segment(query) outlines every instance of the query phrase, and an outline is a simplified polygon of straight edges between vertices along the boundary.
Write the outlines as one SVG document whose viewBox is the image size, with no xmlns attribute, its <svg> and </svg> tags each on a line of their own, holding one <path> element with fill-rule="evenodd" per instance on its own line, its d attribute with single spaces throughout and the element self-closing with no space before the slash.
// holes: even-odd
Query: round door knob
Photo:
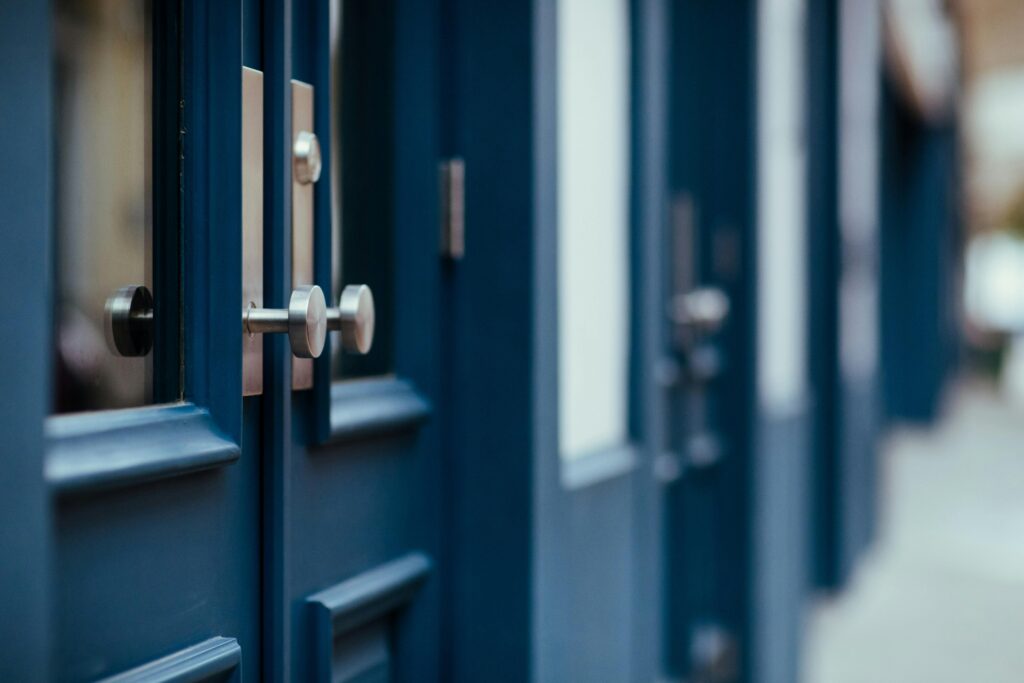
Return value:
<svg viewBox="0 0 1024 683">
<path fill-rule="evenodd" d="M 730 301 L 728 295 L 721 289 L 714 287 L 701 287 L 685 293 L 676 295 L 670 305 L 670 316 L 675 324 L 702 334 L 710 334 L 719 330 L 727 319 L 730 309 Z"/>
<path fill-rule="evenodd" d="M 143 285 L 129 285 L 121 288 L 105 302 L 105 337 L 110 350 L 117 355 L 129 357 L 139 357 L 147 355 L 153 346 L 153 298 L 149 289 Z"/>
<path fill-rule="evenodd" d="M 316 358 L 320 356 L 325 345 L 327 328 L 326 324 L 327 310 L 325 297 L 320 287 L 315 285 L 300 286 L 293 291 L 287 309 L 267 309 L 250 306 L 243 314 L 243 329 L 247 334 L 287 333 L 293 355 L 302 358 Z"/>
<path fill-rule="evenodd" d="M 299 131 L 296 136 L 293 147 L 293 162 L 295 177 L 302 184 L 308 184 L 315 183 L 320 177 L 322 169 L 322 161 L 321 152 L 317 136 L 313 133 L 308 131 Z"/>
<path fill-rule="evenodd" d="M 375 307 L 371 289 L 366 285 L 348 285 L 344 289 L 339 300 L 339 308 L 329 309 L 327 316 L 328 328 L 333 331 L 340 331 L 343 350 L 351 353 L 366 354 L 372 349 L 375 324 Z"/>
</svg>

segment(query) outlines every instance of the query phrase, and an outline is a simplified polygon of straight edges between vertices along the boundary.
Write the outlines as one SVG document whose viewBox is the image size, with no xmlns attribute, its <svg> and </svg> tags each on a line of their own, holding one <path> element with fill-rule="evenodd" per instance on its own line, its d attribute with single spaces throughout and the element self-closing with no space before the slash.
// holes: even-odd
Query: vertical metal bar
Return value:
<svg viewBox="0 0 1024 683">
<path fill-rule="evenodd" d="M 670 312 L 678 300 L 699 285 L 697 266 L 699 260 L 698 231 L 696 225 L 696 209 L 692 194 L 684 191 L 676 195 L 671 202 L 672 257 L 672 295 L 667 303 Z M 687 327 L 678 324 L 674 316 L 670 314 L 673 341 L 677 351 L 684 352 L 690 350 L 691 336 Z"/>
<path fill-rule="evenodd" d="M 291 232 L 292 256 L 292 289 L 314 283 L 313 227 L 314 223 L 314 183 L 301 183 L 289 166 L 292 193 Z M 291 79 L 292 113 L 291 140 L 293 144 L 300 131 L 314 132 L 314 93 L 312 85 Z M 292 390 L 303 390 L 313 388 L 313 360 L 292 356 Z"/>
<path fill-rule="evenodd" d="M 465 197 L 465 166 L 462 158 L 455 158 L 442 162 L 440 170 L 441 200 L 440 204 L 441 210 L 441 254 L 451 260 L 461 260 L 465 253 L 465 219 L 464 215 Z"/>
<path fill-rule="evenodd" d="M 263 73 L 243 66 L 242 73 L 243 115 L 242 120 L 242 224 L 243 236 L 242 265 L 243 273 L 241 311 L 251 308 L 263 308 L 263 179 L 264 171 L 263 136 L 264 132 L 263 115 Z M 263 394 L 263 335 L 242 334 L 243 366 L 243 396 Z"/>
<path fill-rule="evenodd" d="M 673 249 L 672 275 L 674 294 L 678 295 L 687 293 L 698 285 L 698 275 L 696 271 L 698 248 L 697 242 L 698 234 L 696 227 L 696 211 L 694 199 L 689 192 L 681 192 L 673 198 L 671 210 Z"/>
</svg>

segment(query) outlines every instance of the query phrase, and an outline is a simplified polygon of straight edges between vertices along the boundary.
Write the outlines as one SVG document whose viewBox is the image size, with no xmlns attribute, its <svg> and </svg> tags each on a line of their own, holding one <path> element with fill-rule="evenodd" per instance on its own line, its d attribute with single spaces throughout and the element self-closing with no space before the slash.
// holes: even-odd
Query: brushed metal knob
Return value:
<svg viewBox="0 0 1024 683">
<path fill-rule="evenodd" d="M 143 285 L 130 285 L 118 289 L 105 303 L 105 322 L 104 329 L 106 341 L 111 351 L 117 355 L 129 357 L 139 357 L 147 355 L 153 347 L 153 298 L 149 289 Z"/>
<path fill-rule="evenodd" d="M 728 295 L 720 289 L 715 287 L 702 287 L 675 296 L 670 306 L 670 317 L 677 326 L 702 334 L 711 334 L 720 329 L 727 319 L 730 309 L 730 301 Z"/>
<path fill-rule="evenodd" d="M 372 348 L 375 324 L 375 306 L 371 289 L 366 285 L 349 285 L 344 288 L 339 300 L 339 307 L 327 310 L 327 325 L 329 330 L 341 332 L 342 347 L 346 352 L 366 355 Z"/>
<path fill-rule="evenodd" d="M 296 288 L 291 295 L 288 309 L 268 309 L 251 306 L 243 312 L 243 329 L 247 334 L 287 333 L 293 355 L 302 358 L 316 358 L 320 356 L 325 345 L 327 328 L 327 310 L 325 297 L 320 287 L 315 285 L 307 285 Z"/>
<path fill-rule="evenodd" d="M 293 146 L 293 166 L 296 179 L 302 184 L 311 184 L 317 182 L 320 177 L 322 169 L 322 156 L 317 136 L 313 133 L 308 131 L 298 131 Z"/>
</svg>

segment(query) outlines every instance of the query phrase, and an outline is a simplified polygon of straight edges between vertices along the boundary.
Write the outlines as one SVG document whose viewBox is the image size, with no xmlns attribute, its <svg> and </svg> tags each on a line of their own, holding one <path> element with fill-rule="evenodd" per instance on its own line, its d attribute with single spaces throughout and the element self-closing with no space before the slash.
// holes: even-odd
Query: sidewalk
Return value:
<svg viewBox="0 0 1024 683">
<path fill-rule="evenodd" d="M 884 449 L 880 538 L 844 594 L 820 602 L 809 617 L 804 666 L 804 683 L 995 683 L 1024 681 L 1024 405 L 1010 406 L 991 389 L 975 384 L 960 389 L 942 422 L 933 430 L 899 430 L 888 438 Z"/>
</svg>

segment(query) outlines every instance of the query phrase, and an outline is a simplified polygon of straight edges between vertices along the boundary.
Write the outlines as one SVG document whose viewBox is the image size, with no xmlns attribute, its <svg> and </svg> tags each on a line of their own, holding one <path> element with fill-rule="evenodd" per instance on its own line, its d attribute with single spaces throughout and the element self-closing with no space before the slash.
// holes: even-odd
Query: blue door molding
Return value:
<svg viewBox="0 0 1024 683">
<path fill-rule="evenodd" d="M 4 430 L 0 484 L 0 541 L 5 559 L 0 562 L 0 610 L 5 615 L 0 626 L 0 680 L 49 681 L 50 632 L 50 603 L 46 580 L 49 574 L 50 518 L 48 498 L 43 477 L 43 419 L 50 409 L 50 355 L 51 341 L 49 241 L 52 191 L 52 154 L 50 73 L 52 69 L 51 17 L 48 3 L 12 2 L 0 4 L 0 84 L 4 85 L 0 106 L 0 140 L 5 156 L 0 166 L 0 238 L 3 254 L 0 263 L 0 304 L 11 321 L 0 338 L 0 374 L 3 378 L 0 400 L 0 422 Z"/>
</svg>

